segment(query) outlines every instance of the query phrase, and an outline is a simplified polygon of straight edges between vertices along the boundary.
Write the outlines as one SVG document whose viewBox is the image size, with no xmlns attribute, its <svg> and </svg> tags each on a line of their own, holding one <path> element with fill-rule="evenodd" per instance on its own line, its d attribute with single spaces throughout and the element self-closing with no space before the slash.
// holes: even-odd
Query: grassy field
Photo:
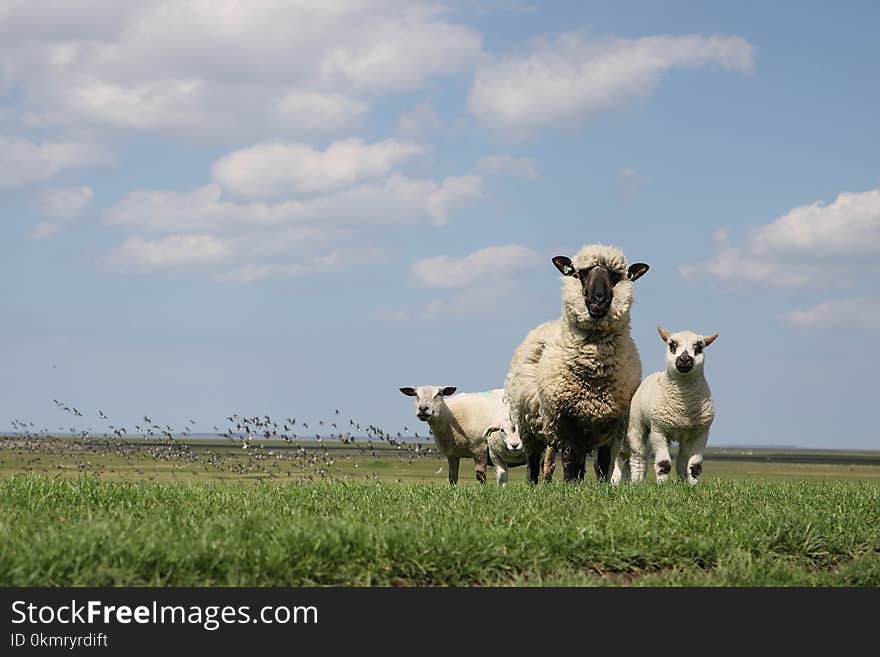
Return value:
<svg viewBox="0 0 880 657">
<path fill-rule="evenodd" d="M 362 483 L 148 483 L 103 482 L 91 477 L 49 479 L 31 475 L 0 480 L 0 585 L 588 585 L 880 585 L 880 484 L 873 482 L 770 482 L 713 480 L 692 489 L 680 484 L 612 487 L 596 484 L 493 487 Z"/>
<path fill-rule="evenodd" d="M 880 586 L 880 454 L 873 452 L 797 452 L 716 448 L 707 453 L 704 481 L 695 489 L 676 484 L 611 487 L 590 481 L 574 487 L 556 482 L 533 487 L 523 484 L 523 467 L 512 470 L 508 488 L 475 485 L 470 464 L 462 463 L 462 486 L 447 486 L 445 463 L 427 444 L 399 446 L 304 442 L 298 444 L 264 443 L 246 450 L 229 441 L 143 442 L 10 437 L 0 438 L 0 585 L 518 585 L 572 586 L 749 585 Z"/>
</svg>

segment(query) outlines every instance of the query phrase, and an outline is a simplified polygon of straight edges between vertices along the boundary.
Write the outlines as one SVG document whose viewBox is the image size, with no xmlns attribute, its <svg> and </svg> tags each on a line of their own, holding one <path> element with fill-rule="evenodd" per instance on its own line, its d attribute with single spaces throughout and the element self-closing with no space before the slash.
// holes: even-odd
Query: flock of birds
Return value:
<svg viewBox="0 0 880 657">
<path fill-rule="evenodd" d="M 415 441 L 406 440 L 408 426 L 393 434 L 371 424 L 362 424 L 350 418 L 345 421 L 337 408 L 332 421 L 307 422 L 291 417 L 276 420 L 267 415 L 250 416 L 233 413 L 225 417 L 226 427 L 213 425 L 213 434 L 193 434 L 198 421 L 189 418 L 180 430 L 145 415 L 130 427 L 113 424 L 104 410 L 85 413 L 74 405 L 53 398 L 54 407 L 69 416 L 68 424 L 59 424 L 57 432 L 21 419 L 10 420 L 14 434 L 0 440 L 0 447 L 17 450 L 26 471 L 45 471 L 49 463 L 60 469 L 120 474 L 131 473 L 157 479 L 160 470 L 185 471 L 197 476 L 227 474 L 266 478 L 295 477 L 310 480 L 329 480 L 359 478 L 380 480 L 379 474 L 368 472 L 370 461 L 393 454 L 402 462 L 412 464 L 416 459 L 438 454 L 436 449 L 422 442 L 422 436 L 414 432 Z M 97 429 L 76 426 L 96 416 L 103 426 Z M 201 441 L 196 438 L 211 438 L 215 441 Z M 0 450 L 0 466 L 5 460 Z"/>
</svg>

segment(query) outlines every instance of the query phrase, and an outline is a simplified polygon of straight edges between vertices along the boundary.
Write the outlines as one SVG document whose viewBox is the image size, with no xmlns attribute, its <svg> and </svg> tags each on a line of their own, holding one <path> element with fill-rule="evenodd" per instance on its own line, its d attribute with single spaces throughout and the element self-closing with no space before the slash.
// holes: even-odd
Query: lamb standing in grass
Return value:
<svg viewBox="0 0 880 657">
<path fill-rule="evenodd" d="M 496 470 L 496 482 L 500 485 L 506 485 L 508 478 L 508 471 L 510 467 L 526 464 L 526 454 L 523 448 L 523 443 L 515 425 L 511 422 L 506 409 L 504 414 L 500 416 L 493 424 L 486 429 L 486 435 L 490 459 Z"/>
<path fill-rule="evenodd" d="M 583 480 L 587 452 L 598 450 L 594 466 L 598 480 L 606 480 L 610 472 L 613 455 L 623 441 L 630 401 L 641 380 L 641 362 L 630 332 L 630 315 L 633 282 L 649 270 L 648 264 L 638 263 L 629 266 L 623 252 L 615 247 L 595 244 L 583 247 L 572 259 L 562 256 L 553 257 L 553 263 L 562 274 L 562 318 L 538 326 L 527 335 L 514 354 L 506 380 L 506 396 L 511 408 L 511 418 L 521 432 L 526 452 L 529 481 L 537 484 L 544 445 L 561 447 L 565 481 Z M 552 461 L 545 459 L 544 480 L 550 480 Z"/>
<path fill-rule="evenodd" d="M 447 457 L 449 484 L 456 484 L 458 480 L 460 458 L 474 458 L 477 481 L 485 484 L 488 461 L 487 429 L 498 417 L 507 412 L 503 399 L 503 388 L 479 393 L 462 393 L 448 400 L 445 399 L 455 392 L 456 387 L 421 386 L 399 388 L 404 395 L 416 397 L 416 416 L 427 423 L 439 450 Z"/>
<path fill-rule="evenodd" d="M 703 337 L 688 330 L 671 334 L 661 326 L 657 329 L 666 346 L 666 371 L 653 373 L 641 383 L 631 402 L 627 439 L 616 459 L 612 479 L 613 483 L 630 479 L 636 482 L 645 480 L 647 455 L 653 451 L 656 478 L 659 483 L 666 481 L 671 470 L 669 447 L 671 440 L 680 443 L 675 467 L 678 475 L 692 485 L 697 483 L 702 472 L 703 454 L 714 417 L 714 407 L 710 389 L 704 375 L 704 349 L 718 337 L 718 333 Z"/>
</svg>

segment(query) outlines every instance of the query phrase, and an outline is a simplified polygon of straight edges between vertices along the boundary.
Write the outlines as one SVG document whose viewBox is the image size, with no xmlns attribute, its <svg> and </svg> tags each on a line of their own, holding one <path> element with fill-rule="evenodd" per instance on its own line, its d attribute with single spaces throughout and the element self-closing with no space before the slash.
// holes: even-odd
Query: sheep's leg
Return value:
<svg viewBox="0 0 880 657">
<path fill-rule="evenodd" d="M 628 444 L 622 440 L 618 440 L 612 446 L 612 454 L 613 468 L 610 481 L 613 485 L 617 485 L 622 481 L 628 481 L 631 475 L 630 470 L 629 453 Z"/>
<path fill-rule="evenodd" d="M 508 468 L 507 464 L 502 462 L 496 457 L 493 461 L 495 465 L 496 477 L 496 483 L 502 486 L 506 485 L 508 481 Z"/>
<path fill-rule="evenodd" d="M 556 446 L 548 445 L 544 451 L 543 456 L 543 477 L 545 482 L 550 482 L 555 471 L 556 467 Z"/>
<path fill-rule="evenodd" d="M 645 480 L 646 474 L 646 462 L 648 454 L 647 431 L 640 421 L 635 421 L 631 420 L 627 435 L 627 449 L 630 453 L 629 462 L 630 479 L 634 482 L 640 482 Z"/>
<path fill-rule="evenodd" d="M 688 460 L 692 453 L 692 442 L 689 440 L 681 440 L 679 443 L 679 447 L 675 463 L 677 475 L 681 479 L 687 481 Z"/>
<path fill-rule="evenodd" d="M 562 453 L 562 458 L 564 477 L 564 482 L 575 482 L 583 480 L 585 472 L 586 450 L 582 444 L 576 441 L 570 439 L 566 439 L 563 444 Z"/>
<path fill-rule="evenodd" d="M 707 444 L 709 432 L 705 431 L 700 433 L 691 440 L 688 451 L 689 455 L 686 464 L 686 473 L 685 478 L 690 485 L 696 485 L 699 481 L 703 467 L 703 452 Z"/>
<path fill-rule="evenodd" d="M 484 446 L 482 450 L 475 454 L 474 458 L 476 479 L 481 484 L 485 484 L 486 482 L 487 475 L 486 475 L 488 463 L 488 448 Z"/>
<path fill-rule="evenodd" d="M 661 432 L 657 431 L 652 428 L 649 434 L 649 439 L 654 455 L 654 464 L 656 480 L 659 484 L 666 481 L 672 468 L 672 464 L 669 449 L 669 443 L 667 439 Z"/>
<path fill-rule="evenodd" d="M 598 481 L 603 482 L 609 480 L 609 475 L 611 470 L 612 458 L 612 447 L 609 445 L 604 445 L 598 448 L 596 457 L 594 461 L 594 470 Z"/>
<path fill-rule="evenodd" d="M 524 441 L 524 449 L 526 453 L 527 482 L 537 484 L 539 480 L 542 468 L 542 458 L 544 454 L 544 445 L 536 440 Z"/>
<path fill-rule="evenodd" d="M 460 460 L 459 457 L 447 456 L 448 464 L 448 480 L 451 485 L 455 485 L 458 481 Z"/>
</svg>

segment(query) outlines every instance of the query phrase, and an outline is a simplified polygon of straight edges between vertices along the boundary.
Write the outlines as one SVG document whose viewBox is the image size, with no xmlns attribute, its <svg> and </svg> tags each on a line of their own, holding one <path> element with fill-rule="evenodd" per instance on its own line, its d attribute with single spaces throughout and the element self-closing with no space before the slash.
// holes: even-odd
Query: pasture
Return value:
<svg viewBox="0 0 880 657">
<path fill-rule="evenodd" d="M 542 586 L 765 586 L 880 586 L 880 461 L 876 453 L 709 450 L 705 480 L 695 490 L 680 484 L 611 487 L 590 481 L 574 486 L 555 482 L 532 488 L 523 482 L 523 468 L 512 469 L 512 484 L 506 488 L 474 485 L 471 467 L 462 463 L 462 485 L 452 489 L 445 482 L 445 461 L 429 451 L 429 445 L 373 448 L 336 444 L 267 445 L 246 450 L 218 440 L 145 444 L 137 441 L 47 439 L 31 442 L 10 436 L 0 441 L 0 584 L 17 586 L 96 585 L 419 586 L 423 585 Z"/>
</svg>

